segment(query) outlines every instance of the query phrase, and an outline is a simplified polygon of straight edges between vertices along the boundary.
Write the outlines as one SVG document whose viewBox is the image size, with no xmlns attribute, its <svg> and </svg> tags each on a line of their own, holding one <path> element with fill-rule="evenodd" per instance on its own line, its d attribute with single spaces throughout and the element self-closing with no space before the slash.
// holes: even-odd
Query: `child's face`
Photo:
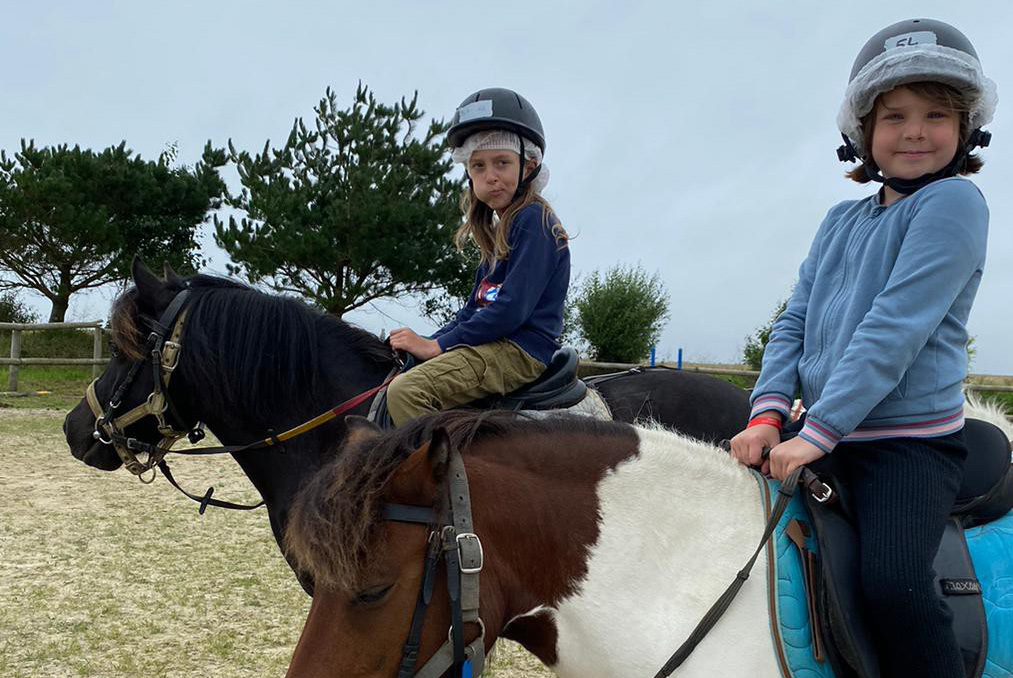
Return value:
<svg viewBox="0 0 1013 678">
<path fill-rule="evenodd" d="M 881 95 L 876 105 L 875 122 L 872 140 L 872 157 L 884 176 L 890 178 L 912 179 L 940 170 L 952 160 L 958 148 L 960 117 L 958 113 L 931 101 L 902 86 Z"/>
<path fill-rule="evenodd" d="M 468 166 L 468 173 L 472 181 L 473 189 L 478 199 L 499 213 L 506 209 L 512 201 L 519 182 L 519 167 L 520 157 L 518 153 L 507 150 L 480 150 L 472 153 Z M 526 167 L 525 175 L 533 168 Z M 534 164 L 533 160 L 528 163 Z"/>
</svg>

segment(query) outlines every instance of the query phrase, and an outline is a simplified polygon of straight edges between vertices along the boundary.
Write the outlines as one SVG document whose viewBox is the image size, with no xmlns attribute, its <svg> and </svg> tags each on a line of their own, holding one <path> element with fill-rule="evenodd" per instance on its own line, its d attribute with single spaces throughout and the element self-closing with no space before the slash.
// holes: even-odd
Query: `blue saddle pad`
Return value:
<svg viewBox="0 0 1013 678">
<path fill-rule="evenodd" d="M 772 641 L 781 648 L 781 668 L 786 678 L 835 678 L 835 673 L 827 660 L 817 661 L 813 654 L 812 631 L 807 606 L 801 557 L 798 549 L 785 532 L 786 526 L 795 518 L 809 523 L 809 517 L 800 493 L 796 493 L 781 519 L 767 547 L 769 565 L 767 570 Z M 966 530 L 965 536 L 976 573 L 982 587 L 982 595 L 988 628 L 988 652 L 982 678 L 1013 678 L 1013 511 L 1005 516 L 988 524 Z M 780 483 L 755 473 L 770 509 Z M 814 537 L 807 539 L 807 548 L 815 552 L 819 549 Z"/>
</svg>

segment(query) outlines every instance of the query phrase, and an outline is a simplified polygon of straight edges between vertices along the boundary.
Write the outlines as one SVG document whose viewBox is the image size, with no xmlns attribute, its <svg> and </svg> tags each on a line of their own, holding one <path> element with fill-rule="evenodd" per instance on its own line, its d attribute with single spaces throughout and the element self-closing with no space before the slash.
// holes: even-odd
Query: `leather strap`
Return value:
<svg viewBox="0 0 1013 678">
<path fill-rule="evenodd" d="M 805 467 L 801 465 L 787 477 L 778 489 L 778 497 L 772 510 L 756 550 L 725 591 L 703 617 L 687 639 L 675 652 L 658 672 L 654 678 L 666 678 L 684 662 L 726 611 L 747 579 L 756 560 L 778 523 L 795 493 Z"/>
</svg>

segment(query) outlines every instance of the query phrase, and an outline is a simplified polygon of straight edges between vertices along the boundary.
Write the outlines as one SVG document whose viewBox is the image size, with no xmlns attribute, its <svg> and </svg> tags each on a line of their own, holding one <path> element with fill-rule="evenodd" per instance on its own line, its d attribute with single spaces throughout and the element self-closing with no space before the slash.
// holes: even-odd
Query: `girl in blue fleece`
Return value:
<svg viewBox="0 0 1013 678">
<path fill-rule="evenodd" d="M 874 196 L 833 206 L 818 230 L 787 307 L 775 323 L 752 399 L 752 420 L 732 441 L 732 454 L 743 463 L 760 464 L 762 447 L 770 447 L 769 472 L 781 480 L 796 468 L 833 452 L 835 472 L 854 492 L 856 527 L 860 536 L 862 592 L 877 643 L 883 675 L 956 678 L 965 674 L 948 611 L 936 596 L 932 563 L 961 481 L 966 449 L 963 439 L 963 382 L 967 370 L 966 323 L 985 263 L 989 208 L 975 184 L 959 176 L 977 172 L 983 164 L 971 151 L 988 143 L 989 135 L 980 128 L 991 120 L 996 103 L 995 84 L 983 75 L 975 49 L 963 34 L 945 23 L 922 19 L 896 23 L 872 37 L 856 59 L 838 121 L 846 143 L 838 152 L 842 160 L 862 160 L 847 176 L 857 181 L 883 184 Z M 798 436 L 781 444 L 779 430 L 798 391 L 809 412 Z"/>
<path fill-rule="evenodd" d="M 460 248 L 473 239 L 481 254 L 472 294 L 453 320 L 428 339 L 405 327 L 392 331 L 389 343 L 425 362 L 398 377 L 388 386 L 387 399 L 391 417 L 396 426 L 425 412 L 450 408 L 488 395 L 508 393 L 540 377 L 560 343 L 564 303 L 571 275 L 567 235 L 549 204 L 539 193 L 548 181 L 548 171 L 541 163 L 545 142 L 541 121 L 528 101 L 513 91 L 496 88 L 482 90 L 469 96 L 456 111 L 447 137 L 455 160 L 465 165 L 469 186 L 462 198 L 464 221 L 454 238 Z"/>
</svg>

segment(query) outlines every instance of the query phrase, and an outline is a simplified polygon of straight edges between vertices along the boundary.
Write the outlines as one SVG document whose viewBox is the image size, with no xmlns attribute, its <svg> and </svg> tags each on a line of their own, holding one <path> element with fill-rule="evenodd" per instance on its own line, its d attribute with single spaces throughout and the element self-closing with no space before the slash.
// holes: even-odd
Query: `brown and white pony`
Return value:
<svg viewBox="0 0 1013 678">
<path fill-rule="evenodd" d="M 532 421 L 505 414 L 485 415 L 446 413 L 426 418 L 392 434 L 380 435 L 361 425 L 354 428 L 336 461 L 317 475 L 297 498 L 286 536 L 287 552 L 318 581 L 318 589 L 288 673 L 291 678 L 395 676 L 419 591 L 428 534 L 426 526 L 382 520 L 384 503 L 434 505 L 443 491 L 447 449 L 431 440 L 446 440 L 440 429 L 461 449 L 470 487 L 475 529 L 484 547 L 480 609 L 487 649 L 501 636 L 518 641 L 561 677 L 652 677 L 726 587 L 754 549 L 764 526 L 758 487 L 748 471 L 715 447 L 663 430 L 573 418 Z M 748 580 L 736 601 L 678 672 L 683 677 L 779 677 L 768 626 L 764 577 Z M 419 666 L 446 640 L 450 617 L 445 574 L 441 570 L 422 636 Z M 971 404 L 975 415 L 1000 424 L 1007 436 L 1013 436 L 1013 426 L 995 410 Z M 464 642 L 471 642 L 479 633 L 474 624 Z"/>
</svg>

